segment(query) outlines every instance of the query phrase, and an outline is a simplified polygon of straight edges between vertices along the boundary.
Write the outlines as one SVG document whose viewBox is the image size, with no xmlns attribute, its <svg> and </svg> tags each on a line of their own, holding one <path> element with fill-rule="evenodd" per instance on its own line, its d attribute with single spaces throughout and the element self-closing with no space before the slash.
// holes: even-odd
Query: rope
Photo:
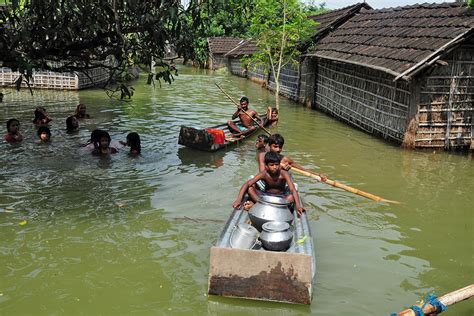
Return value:
<svg viewBox="0 0 474 316">
<path fill-rule="evenodd" d="M 416 316 L 425 316 L 423 309 L 428 303 L 434 307 L 435 307 L 437 311 L 433 312 L 437 314 L 447 310 L 448 307 L 441 302 L 435 295 L 431 294 L 429 294 L 426 299 L 424 303 L 421 307 L 416 305 L 412 306 L 411 308 Z M 399 314 L 395 313 L 391 313 L 390 316 L 396 316 Z"/>
</svg>

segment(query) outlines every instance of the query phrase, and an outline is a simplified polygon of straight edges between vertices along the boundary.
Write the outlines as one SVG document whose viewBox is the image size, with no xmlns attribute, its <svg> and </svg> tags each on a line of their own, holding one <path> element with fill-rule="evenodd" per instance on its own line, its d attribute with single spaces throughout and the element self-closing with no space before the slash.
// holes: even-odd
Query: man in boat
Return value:
<svg viewBox="0 0 474 316">
<path fill-rule="evenodd" d="M 316 173 L 306 169 L 298 164 L 293 160 L 287 156 L 282 155 L 281 162 L 281 168 L 287 171 L 293 167 L 298 169 L 312 173 L 320 177 L 322 181 L 326 181 L 327 177 L 324 174 Z M 284 139 L 282 135 L 278 134 L 272 134 L 268 139 L 268 147 L 269 151 L 277 153 L 281 155 L 284 143 Z M 258 157 L 259 169 L 260 172 L 264 170 L 265 166 L 264 159 L 265 153 L 257 153 Z"/>
<path fill-rule="evenodd" d="M 257 120 L 258 124 L 262 125 L 263 123 L 262 119 L 261 119 L 256 111 L 248 108 L 249 103 L 249 99 L 245 96 L 240 99 L 240 106 L 237 110 L 232 116 L 232 120 L 228 120 L 227 124 L 230 130 L 234 136 L 238 136 L 247 135 L 254 131 L 258 127 L 253 124 L 255 123 L 253 119 Z M 241 122 L 235 123 L 233 120 L 237 118 L 238 116 Z"/>
<path fill-rule="evenodd" d="M 263 193 L 258 191 L 249 190 L 256 182 L 262 180 L 265 184 L 265 194 L 281 196 L 291 203 L 295 203 L 295 208 L 300 215 L 306 210 L 301 206 L 299 195 L 289 174 L 286 170 L 282 170 L 280 163 L 281 163 L 281 157 L 278 153 L 272 152 L 267 152 L 264 157 L 265 165 L 265 170 L 259 173 L 254 177 L 244 183 L 240 190 L 237 198 L 232 205 L 235 208 L 240 208 L 243 197 L 247 193 L 252 201 L 255 203 L 258 199 L 258 195 Z"/>
</svg>

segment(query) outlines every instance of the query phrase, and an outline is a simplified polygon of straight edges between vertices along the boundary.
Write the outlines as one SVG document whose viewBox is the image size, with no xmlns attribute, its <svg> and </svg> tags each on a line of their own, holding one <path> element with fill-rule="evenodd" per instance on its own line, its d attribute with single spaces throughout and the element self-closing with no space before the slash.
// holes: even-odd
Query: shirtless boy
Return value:
<svg viewBox="0 0 474 316">
<path fill-rule="evenodd" d="M 10 143 L 21 142 L 23 138 L 22 134 L 19 132 L 20 122 L 16 119 L 9 119 L 6 124 L 7 128 L 7 133 L 4 137 L 5 141 L 9 142 Z"/>
<path fill-rule="evenodd" d="M 305 211 L 300 202 L 299 195 L 288 172 L 281 169 L 280 163 L 281 161 L 281 156 L 274 152 L 267 152 L 264 159 L 265 163 L 265 170 L 256 175 L 255 177 L 245 182 L 240 190 L 237 198 L 232 205 L 235 208 L 240 207 L 244 195 L 247 191 L 251 199 L 255 202 L 258 200 L 258 196 L 257 192 L 251 192 L 250 187 L 254 185 L 257 181 L 261 180 L 265 182 L 266 193 L 277 195 L 283 195 L 286 200 L 291 203 L 294 202 L 298 214 L 302 214 Z"/>
<path fill-rule="evenodd" d="M 261 119 L 256 111 L 248 108 L 249 100 L 247 97 L 242 97 L 240 100 L 240 106 L 234 114 L 232 115 L 232 119 L 227 122 L 229 129 L 233 134 L 237 136 L 249 134 L 257 128 L 254 124 L 254 121 L 250 117 L 255 119 L 261 124 L 263 123 Z M 233 120 L 237 118 L 238 116 L 241 122 L 236 124 Z M 247 114 L 243 113 L 246 112 Z"/>
</svg>

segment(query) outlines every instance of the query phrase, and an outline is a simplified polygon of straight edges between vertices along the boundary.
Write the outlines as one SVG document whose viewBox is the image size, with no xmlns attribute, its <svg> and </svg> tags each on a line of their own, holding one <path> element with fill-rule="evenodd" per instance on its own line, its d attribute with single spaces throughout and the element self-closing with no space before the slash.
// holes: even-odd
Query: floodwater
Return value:
<svg viewBox="0 0 474 316">
<path fill-rule="evenodd" d="M 0 144 L 0 315 L 126 315 L 130 314 L 293 315 L 387 315 L 412 305 L 430 293 L 441 295 L 473 283 L 474 269 L 474 163 L 472 155 L 429 151 L 418 152 L 406 151 L 349 127 L 323 114 L 283 100 L 279 126 L 271 131 L 280 133 L 286 138 L 284 153 L 306 168 L 324 172 L 330 178 L 388 199 L 400 201 L 401 205 L 378 203 L 299 175 L 294 175 L 309 213 L 317 258 L 317 269 L 311 306 L 302 306 L 207 296 L 207 281 L 209 252 L 231 210 L 231 206 L 244 179 L 257 170 L 253 140 L 217 153 L 205 153 L 183 148 L 176 143 L 181 125 L 205 127 L 223 122 L 234 112 L 234 105 L 223 96 L 213 83 L 220 83 L 236 100 L 243 94 L 250 96 L 250 106 L 260 111 L 273 102 L 273 95 L 255 83 L 222 73 L 214 74 L 190 68 L 183 68 L 173 84 L 153 87 L 145 84 L 145 78 L 134 83 L 135 95 L 129 103 L 111 99 L 101 90 L 73 92 L 36 91 L 32 97 L 26 89 L 19 92 L 8 90 L 0 109 L 0 119 L 4 132 L 6 120 L 13 117 L 20 119 L 24 140 L 20 145 Z M 132 159 L 123 148 L 109 159 L 94 158 L 82 147 L 95 127 L 108 130 L 114 142 L 125 139 L 127 132 L 137 131 L 142 137 L 142 157 Z M 51 145 L 38 144 L 32 123 L 34 107 L 42 104 L 53 118 Z M 92 119 L 82 121 L 78 134 L 65 133 L 65 120 L 79 102 L 86 104 Z M 446 315 L 474 315 L 474 303 L 473 299 L 450 307 Z"/>
</svg>

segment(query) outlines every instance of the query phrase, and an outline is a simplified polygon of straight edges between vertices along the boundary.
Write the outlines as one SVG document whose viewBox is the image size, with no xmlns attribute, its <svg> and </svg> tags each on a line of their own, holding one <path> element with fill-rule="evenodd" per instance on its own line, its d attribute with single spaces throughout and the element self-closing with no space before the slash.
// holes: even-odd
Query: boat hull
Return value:
<svg viewBox="0 0 474 316">
<path fill-rule="evenodd" d="M 250 249 L 239 249 L 230 247 L 230 240 L 234 229 L 239 223 L 249 223 L 248 212 L 236 208 L 232 213 L 225 226 L 215 246 L 210 249 L 210 263 L 208 283 L 208 293 L 212 295 L 299 304 L 310 304 L 312 297 L 312 286 L 316 271 L 315 256 L 312 240 L 312 236 L 306 213 L 301 216 L 295 216 L 292 224 L 293 232 L 293 240 L 289 249 L 285 252 L 267 251 L 262 248 Z"/>
</svg>

